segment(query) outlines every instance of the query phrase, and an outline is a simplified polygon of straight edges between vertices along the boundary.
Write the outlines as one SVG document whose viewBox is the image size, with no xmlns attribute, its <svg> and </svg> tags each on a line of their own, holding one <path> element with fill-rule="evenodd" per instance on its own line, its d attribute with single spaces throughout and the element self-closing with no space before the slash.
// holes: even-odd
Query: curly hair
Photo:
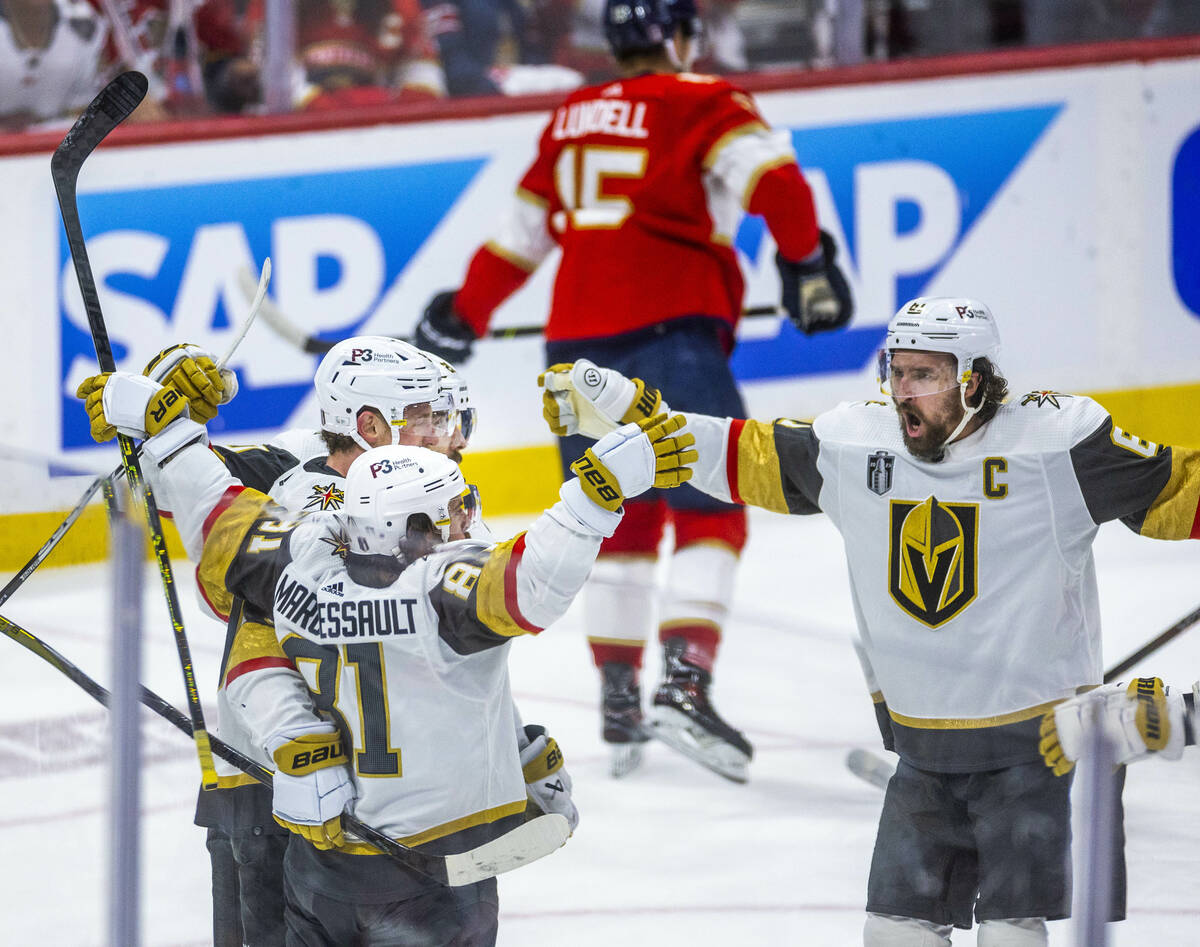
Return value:
<svg viewBox="0 0 1200 947">
<path fill-rule="evenodd" d="M 996 365 L 987 357 L 975 358 L 971 370 L 980 374 L 980 384 L 974 395 L 969 400 L 972 405 L 981 405 L 976 416 L 983 422 L 990 420 L 1008 395 L 1008 381 L 999 371 Z"/>
</svg>

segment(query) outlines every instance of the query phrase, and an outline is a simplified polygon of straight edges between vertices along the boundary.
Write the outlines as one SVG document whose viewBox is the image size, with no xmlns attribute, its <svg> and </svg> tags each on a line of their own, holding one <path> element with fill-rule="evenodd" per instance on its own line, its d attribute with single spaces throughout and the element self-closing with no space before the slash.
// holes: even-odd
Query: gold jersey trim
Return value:
<svg viewBox="0 0 1200 947">
<path fill-rule="evenodd" d="M 896 723 L 912 729 L 935 730 L 968 730 L 989 728 L 1017 723 L 1041 716 L 1063 701 L 1059 699 L 1006 714 L 977 718 L 920 718 L 903 715 L 889 708 L 889 716 Z"/>
<path fill-rule="evenodd" d="M 645 636 L 641 636 L 634 638 L 621 638 L 590 636 L 586 636 L 589 644 L 618 646 L 641 647 L 645 645 L 647 640 Z"/>
<path fill-rule="evenodd" d="M 1171 447 L 1171 473 L 1167 483 L 1150 507 L 1141 528 L 1141 535 L 1164 540 L 1181 540 L 1191 538 L 1197 519 L 1197 510 L 1200 505 L 1200 450 L 1191 448 Z"/>
<path fill-rule="evenodd" d="M 262 515 L 264 507 L 271 502 L 271 498 L 249 487 L 236 495 L 225 509 L 220 511 L 205 537 L 200 564 L 197 570 L 197 580 L 201 586 L 209 603 L 221 614 L 229 615 L 233 597 L 226 586 L 225 577 L 230 566 L 239 551 L 247 533 Z"/>
<path fill-rule="evenodd" d="M 523 798 L 520 800 L 477 812 L 406 837 L 396 839 L 397 843 L 410 847 L 415 847 L 475 826 L 494 822 L 511 815 L 519 814 L 525 810 L 528 801 Z M 383 853 L 366 842 L 348 842 L 337 851 L 348 854 L 361 855 L 378 855 Z"/>
<path fill-rule="evenodd" d="M 781 513 L 789 512 L 783 490 L 779 458 L 775 442 L 773 424 L 748 419 L 742 427 L 737 442 L 733 447 L 737 452 L 737 496 L 735 501 Z"/>
<path fill-rule="evenodd" d="M 493 240 L 485 244 L 487 250 L 527 273 L 533 273 L 537 268 L 538 264 Z"/>
<path fill-rule="evenodd" d="M 711 168 L 720 152 L 733 141 L 750 134 L 764 133 L 768 130 L 761 121 L 751 120 L 734 128 L 720 136 L 707 151 L 702 161 L 702 167 L 706 171 Z"/>
</svg>

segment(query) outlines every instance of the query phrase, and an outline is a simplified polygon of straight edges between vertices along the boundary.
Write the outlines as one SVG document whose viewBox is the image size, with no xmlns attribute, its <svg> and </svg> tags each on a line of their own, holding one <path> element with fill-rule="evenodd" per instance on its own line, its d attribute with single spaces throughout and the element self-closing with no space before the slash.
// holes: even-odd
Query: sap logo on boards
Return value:
<svg viewBox="0 0 1200 947">
<path fill-rule="evenodd" d="M 250 308 L 236 280 L 244 267 L 257 273 L 265 256 L 273 260 L 272 298 L 291 318 L 333 339 L 357 332 L 487 160 L 473 158 L 368 169 L 79 194 L 81 221 L 118 369 L 138 371 L 161 349 L 184 339 L 223 354 Z M 281 343 L 254 358 L 254 347 L 267 344 L 255 329 L 229 364 L 239 373 L 240 391 L 209 426 L 215 434 L 282 426 L 311 385 L 317 360 Z M 59 296 L 61 339 L 61 447 L 67 450 L 91 445 L 87 419 L 73 393 L 80 380 L 96 371 L 94 352 L 65 237 L 59 224 Z M 355 354 L 364 360 L 374 357 L 366 350 Z"/>
<path fill-rule="evenodd" d="M 890 315 L 906 300 L 921 295 L 933 279 L 952 261 L 969 233 L 1064 107 L 1061 102 L 1037 107 L 1004 109 L 791 130 L 793 142 L 819 208 L 822 226 L 840 239 L 839 263 L 850 279 L 860 305 L 856 322 L 870 316 L 860 302 L 873 299 L 870 311 Z M 776 337 L 740 340 L 732 361 L 736 376 L 742 381 L 859 371 L 868 365 L 884 339 L 885 325 L 852 325 L 843 331 L 806 337 L 783 319 Z M 747 216 L 734 243 L 754 268 L 769 263 L 764 257 L 765 227 L 762 218 Z"/>
<path fill-rule="evenodd" d="M 1186 308 L 1200 319 L 1200 126 L 1186 137 L 1176 154 L 1172 169 L 1171 190 L 1171 258 L 1173 282 L 1177 293 Z"/>
</svg>

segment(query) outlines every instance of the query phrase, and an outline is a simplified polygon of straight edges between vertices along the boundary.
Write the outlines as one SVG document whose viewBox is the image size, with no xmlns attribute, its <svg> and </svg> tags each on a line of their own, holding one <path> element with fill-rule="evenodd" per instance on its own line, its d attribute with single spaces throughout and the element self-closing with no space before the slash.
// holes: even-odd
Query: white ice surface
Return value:
<svg viewBox="0 0 1200 947">
<path fill-rule="evenodd" d="M 853 945 L 859 943 L 867 873 L 882 794 L 847 772 L 842 761 L 851 747 L 878 748 L 874 718 L 848 638 L 852 621 L 840 542 L 827 520 L 752 514 L 751 542 L 739 572 L 733 619 L 725 633 L 714 692 L 718 709 L 753 740 L 757 753 L 747 786 L 731 784 L 654 743 L 641 770 L 619 783 L 606 776 L 607 756 L 598 734 L 598 682 L 583 638 L 580 608 L 536 640 L 519 640 L 512 649 L 513 687 L 526 720 L 546 723 L 565 750 L 583 823 L 563 851 L 500 879 L 502 947 L 525 945 Z M 0 675 L 0 944 L 100 945 L 106 941 L 107 811 L 107 732 L 97 705 L 64 676 L 14 642 L 4 642 Z M 1195 944 L 1200 924 L 1200 749 L 1191 749 L 1180 763 L 1146 762 L 1130 768 L 1126 793 L 1129 875 L 1129 921 L 1109 927 L 1111 944 Z M 198 773 L 190 741 L 164 724 L 149 727 L 142 787 L 143 943 L 157 947 L 210 944 L 208 860 L 202 831 L 191 824 Z M 1108 666 L 1200 604 L 1200 545 L 1142 540 L 1119 525 L 1103 528 L 1096 547 L 1105 633 Z M 108 683 L 109 570 L 98 566 L 38 572 L 1 610 L 102 682 Z M 183 707 L 181 675 L 155 572 L 148 566 L 143 680 L 152 688 Z M 191 569 L 179 564 L 192 651 L 202 692 L 211 695 L 224 631 L 198 615 L 188 588 Z M 1199 628 L 1174 641 L 1137 668 L 1183 686 L 1200 676 Z M 1051 924 L 1051 944 L 1075 944 L 1070 921 Z M 643 683 L 651 688 L 657 676 L 657 649 L 650 649 Z M 491 523 L 497 536 L 523 525 L 517 519 Z M 975 931 L 955 933 L 955 944 L 975 944 Z"/>
</svg>

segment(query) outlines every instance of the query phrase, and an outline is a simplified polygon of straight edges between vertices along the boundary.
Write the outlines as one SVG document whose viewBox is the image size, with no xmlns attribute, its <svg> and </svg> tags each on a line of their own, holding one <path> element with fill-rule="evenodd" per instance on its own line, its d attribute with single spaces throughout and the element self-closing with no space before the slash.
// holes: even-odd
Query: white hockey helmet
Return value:
<svg viewBox="0 0 1200 947">
<path fill-rule="evenodd" d="M 455 412 L 463 440 L 469 442 L 476 425 L 477 415 L 476 410 L 472 403 L 468 384 L 462 374 L 453 366 L 443 359 L 430 355 L 441 371 L 439 407 L 444 406 Z"/>
<path fill-rule="evenodd" d="M 918 297 L 903 305 L 889 323 L 885 342 L 880 355 L 880 381 L 885 381 L 889 375 L 891 353 L 903 349 L 948 353 L 955 356 L 957 363 L 957 382 L 962 385 L 969 381 L 975 359 L 985 356 L 994 362 L 999 351 L 1000 341 L 995 321 L 988 307 L 979 301 L 963 297 Z"/>
<path fill-rule="evenodd" d="M 352 462 L 346 476 L 343 512 L 347 519 L 347 528 L 351 553 L 363 555 L 390 555 L 409 562 L 407 541 L 410 516 L 424 514 L 445 543 L 450 537 L 453 501 L 469 492 L 458 465 L 444 455 L 426 448 L 391 445 L 367 450 Z"/>
<path fill-rule="evenodd" d="M 416 404 L 436 405 L 439 395 L 441 371 L 426 353 L 401 340 L 376 336 L 357 336 L 338 342 L 324 357 L 318 368 L 314 379 L 323 430 L 348 436 L 365 449 L 371 447 L 358 432 L 358 415 L 365 408 L 373 408 L 383 416 L 391 431 L 393 444 L 397 444 L 401 433 L 406 428 L 405 409 Z M 444 426 L 452 420 L 443 415 L 434 419 L 433 423 Z"/>
</svg>

